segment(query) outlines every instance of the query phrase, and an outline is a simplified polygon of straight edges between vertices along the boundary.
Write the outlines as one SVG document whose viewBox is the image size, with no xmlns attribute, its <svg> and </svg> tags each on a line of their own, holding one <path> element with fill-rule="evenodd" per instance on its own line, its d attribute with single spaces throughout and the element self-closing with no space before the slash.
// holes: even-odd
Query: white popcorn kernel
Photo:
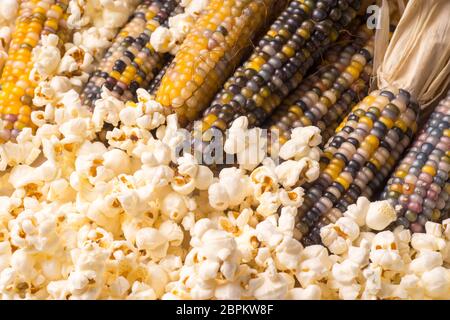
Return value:
<svg viewBox="0 0 450 320">
<path fill-rule="evenodd" d="M 107 168 L 113 170 L 116 175 L 123 174 L 128 174 L 130 171 L 131 164 L 129 156 L 123 151 L 119 149 L 113 149 L 103 154 L 103 165 Z"/>
<path fill-rule="evenodd" d="M 409 274 L 402 277 L 400 284 L 400 287 L 404 290 L 406 294 L 410 299 L 419 300 L 424 298 L 424 290 L 420 282 L 421 281 L 419 277 L 413 274 Z"/>
<path fill-rule="evenodd" d="M 188 5 L 185 6 L 185 12 L 186 12 L 192 15 L 197 16 L 206 8 L 210 0 L 193 0 L 195 1 L 190 1 Z"/>
<path fill-rule="evenodd" d="M 156 300 L 157 296 L 153 288 L 146 284 L 138 281 L 135 281 L 132 286 L 130 295 L 127 298 L 127 300 Z"/>
<path fill-rule="evenodd" d="M 19 6 L 19 4 L 17 0 L 2 0 L 0 6 L 0 17 L 7 21 L 11 21 L 16 17 Z"/>
<path fill-rule="evenodd" d="M 275 213 L 278 209 L 281 203 L 280 204 L 279 198 L 277 193 L 273 193 L 267 192 L 260 196 L 258 200 L 259 204 L 256 210 L 256 212 L 265 217 L 267 217 Z"/>
<path fill-rule="evenodd" d="M 287 299 L 292 300 L 320 300 L 321 298 L 322 292 L 321 288 L 317 285 L 310 285 L 305 288 L 296 288 L 289 290 Z"/>
<path fill-rule="evenodd" d="M 384 229 L 391 223 L 397 219 L 397 216 L 395 211 L 389 203 L 388 201 L 378 201 L 376 202 L 372 202 L 369 206 L 366 217 L 366 225 L 370 228 L 374 230 L 380 231 Z"/>
<path fill-rule="evenodd" d="M 445 248 L 446 244 L 445 240 L 443 239 L 438 238 L 430 234 L 429 234 L 416 233 L 412 235 L 411 242 L 411 247 L 418 251 L 426 251 L 424 250 L 438 251 L 442 250 Z"/>
<path fill-rule="evenodd" d="M 427 234 L 428 234 L 438 238 L 442 238 L 443 234 L 442 225 L 440 224 L 429 221 L 425 224 L 426 235 Z"/>
<path fill-rule="evenodd" d="M 160 259 L 167 255 L 166 254 L 169 245 L 168 240 L 159 230 L 152 228 L 144 228 L 139 230 L 136 234 L 136 245 L 141 251 L 142 249 L 146 250 L 152 259 Z"/>
<path fill-rule="evenodd" d="M 275 248 L 282 241 L 284 236 L 277 228 L 275 228 L 277 227 L 267 220 L 263 221 L 257 225 L 256 229 L 257 235 L 258 240 L 264 243 L 269 247 L 271 248 Z"/>
<path fill-rule="evenodd" d="M 352 219 L 361 227 L 365 225 L 366 223 L 366 216 L 370 205 L 370 201 L 367 198 L 363 197 L 359 197 L 356 203 L 349 206 L 347 210 L 344 214 L 345 217 L 348 217 Z"/>
<path fill-rule="evenodd" d="M 289 289 L 290 284 L 286 274 L 280 273 L 277 272 L 273 262 L 269 262 L 269 265 L 267 269 L 264 273 L 260 274 L 256 278 L 249 281 L 249 289 L 252 293 L 255 298 L 259 300 L 275 300 L 286 299 Z"/>
<path fill-rule="evenodd" d="M 341 254 L 347 251 L 352 242 L 358 238 L 359 234 L 359 228 L 357 224 L 351 219 L 346 217 L 341 217 L 335 224 L 331 224 L 324 227 L 320 230 L 320 233 L 322 241 L 329 249 L 332 253 L 337 254 Z"/>
<path fill-rule="evenodd" d="M 348 286 L 352 284 L 359 274 L 359 269 L 358 265 L 349 260 L 346 260 L 341 263 L 337 263 L 333 265 L 332 270 L 332 274 L 334 279 L 344 286 Z"/>
<path fill-rule="evenodd" d="M 425 272 L 438 267 L 442 265 L 443 263 L 442 255 L 438 252 L 430 251 L 426 250 L 417 255 L 415 259 L 409 264 L 409 270 L 416 274 L 421 274 Z"/>
<path fill-rule="evenodd" d="M 354 283 L 350 285 L 346 285 L 339 288 L 339 297 L 344 300 L 355 300 L 358 296 L 360 292 L 361 288 L 362 287 L 358 284 Z"/>
<path fill-rule="evenodd" d="M 424 272 L 421 278 L 423 286 L 425 290 L 426 295 L 434 299 L 450 299 L 450 273 L 448 269 L 441 267 L 437 267 Z"/>
<path fill-rule="evenodd" d="M 172 35 L 169 29 L 165 27 L 159 26 L 152 34 L 150 39 L 150 43 L 154 49 L 158 52 L 163 53 L 169 52 L 173 47 L 174 43 L 172 39 Z"/>
<path fill-rule="evenodd" d="M 175 221 L 180 222 L 188 212 L 188 209 L 186 204 L 187 200 L 183 196 L 173 192 L 167 195 L 164 199 L 161 207 L 161 211 L 163 215 Z"/>
<path fill-rule="evenodd" d="M 295 207 L 284 207 L 281 209 L 281 213 L 278 222 L 278 229 L 282 231 L 285 235 L 292 237 L 294 232 L 295 226 L 295 220 L 297 215 L 297 211 Z"/>
<path fill-rule="evenodd" d="M 382 268 L 374 265 L 370 265 L 362 271 L 365 281 L 365 286 L 364 290 L 362 294 L 362 299 L 367 300 L 373 300 L 377 299 L 377 295 L 382 288 Z"/>
<path fill-rule="evenodd" d="M 360 267 L 364 267 L 369 264 L 370 243 L 367 240 L 363 239 L 358 247 L 351 246 L 348 250 L 348 259 Z"/>
<path fill-rule="evenodd" d="M 290 191 L 286 191 L 285 189 L 280 189 L 279 194 L 279 198 L 283 207 L 287 207 L 288 206 L 298 208 L 303 204 L 304 190 L 304 189 L 300 187 L 296 187 L 296 188 Z"/>
<path fill-rule="evenodd" d="M 241 299 L 243 289 L 239 283 L 224 283 L 226 284 L 218 285 L 215 289 L 214 294 L 215 298 L 219 299 L 220 300 L 236 300 Z"/>
<path fill-rule="evenodd" d="M 398 250 L 398 246 L 397 242 L 393 233 L 389 231 L 384 231 L 375 235 L 371 246 L 370 259 L 373 263 L 380 266 L 386 270 L 401 271 L 404 265 Z"/>
<path fill-rule="evenodd" d="M 281 243 L 277 246 L 275 252 L 276 252 L 275 261 L 278 269 L 282 271 L 289 270 L 294 272 L 297 268 L 299 263 L 301 252 L 304 249 L 300 242 L 289 237 L 285 237 Z"/>
<path fill-rule="evenodd" d="M 157 298 L 161 297 L 164 293 L 165 291 L 165 287 L 169 281 L 168 275 L 162 267 L 154 263 L 150 263 L 147 268 L 148 275 L 150 284 L 155 293 Z"/>
<path fill-rule="evenodd" d="M 251 172 L 250 179 L 253 190 L 254 196 L 256 198 L 260 196 L 266 192 L 276 192 L 278 189 L 278 179 L 274 171 L 270 168 L 266 166 L 260 166 Z"/>
<path fill-rule="evenodd" d="M 292 160 L 287 160 L 275 168 L 275 172 L 280 182 L 284 188 L 289 188 L 295 185 L 299 181 L 301 172 L 302 172 L 306 164 L 305 162 L 299 162 Z"/>
</svg>

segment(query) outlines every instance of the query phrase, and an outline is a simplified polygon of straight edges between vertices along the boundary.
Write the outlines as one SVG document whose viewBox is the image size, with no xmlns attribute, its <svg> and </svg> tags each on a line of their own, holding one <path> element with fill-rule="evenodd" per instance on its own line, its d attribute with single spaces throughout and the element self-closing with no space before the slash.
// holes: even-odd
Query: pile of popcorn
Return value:
<svg viewBox="0 0 450 320">
<path fill-rule="evenodd" d="M 55 36 L 48 36 L 33 53 L 34 63 L 33 77 L 40 80 L 33 103 L 40 108 L 31 114 L 37 130 L 24 129 L 16 141 L 0 145 L 0 299 L 450 299 L 450 219 L 438 224 L 427 222 L 425 234 L 412 234 L 407 230 L 382 231 L 396 218 L 393 209 L 385 202 L 373 202 L 361 197 L 336 223 L 323 228 L 321 234 L 324 245 L 302 247 L 295 226 L 295 216 L 303 201 L 303 185 L 318 178 L 321 136 L 319 128 L 309 127 L 295 129 L 290 140 L 279 149 L 281 163 L 276 163 L 245 137 L 254 136 L 264 145 L 264 138 L 259 128 L 249 129 L 246 117 L 236 119 L 225 142 L 225 151 L 236 156 L 239 163 L 216 174 L 188 153 L 175 157 L 177 147 L 186 138 L 179 130 L 176 115 L 166 116 L 162 107 L 144 90 L 138 90 L 138 102 L 123 103 L 104 91 L 93 113 L 81 104 L 78 94 L 121 21 L 135 5 L 137 1 L 70 0 L 71 12 L 69 22 L 76 36 L 63 55 L 57 50 Z M 97 139 L 106 122 L 115 128 L 105 132 L 108 148 Z"/>
</svg>

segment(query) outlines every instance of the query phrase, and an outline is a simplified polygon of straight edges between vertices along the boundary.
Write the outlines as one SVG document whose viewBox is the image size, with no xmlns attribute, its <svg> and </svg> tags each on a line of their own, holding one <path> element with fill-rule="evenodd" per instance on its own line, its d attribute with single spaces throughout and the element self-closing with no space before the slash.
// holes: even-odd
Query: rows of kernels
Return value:
<svg viewBox="0 0 450 320">
<path fill-rule="evenodd" d="M 387 178 L 388 172 L 380 170 L 388 161 L 395 162 L 407 146 L 417 127 L 418 105 L 410 101 L 409 94 L 402 90 L 395 96 L 392 92 L 385 90 L 377 96 L 368 96 L 361 104 L 356 106 L 340 127 L 342 128 L 330 141 L 325 149 L 329 158 L 325 159 L 325 164 L 318 180 L 310 187 L 306 193 L 304 205 L 299 209 L 299 221 L 298 226 L 302 234 L 304 243 L 316 243 L 321 241 L 319 232 L 321 227 L 339 218 L 349 205 L 355 203 L 357 199 L 365 189 L 375 186 L 370 183 L 373 179 L 383 180 Z M 403 139 L 405 135 L 409 139 Z"/>
<path fill-rule="evenodd" d="M 370 74 L 365 73 L 371 70 L 370 63 L 372 59 L 373 39 L 370 39 L 365 47 L 357 41 L 341 49 L 343 50 L 328 58 L 336 61 L 332 64 L 324 67 L 317 74 L 307 78 L 305 85 L 300 85 L 282 104 L 271 117 L 268 126 L 271 130 L 277 130 L 280 135 L 280 142 L 284 142 L 290 137 L 290 133 L 293 128 L 312 125 L 317 126 L 321 129 L 323 141 L 327 141 L 323 134 L 326 129 L 328 134 L 334 130 L 339 122 L 339 117 L 353 106 L 358 101 L 358 93 L 367 88 Z M 358 39 L 367 41 L 368 33 L 363 32 Z"/>
<path fill-rule="evenodd" d="M 26 127 L 32 126 L 30 116 L 33 106 L 32 101 L 36 84 L 30 77 L 30 72 L 33 66 L 31 57 L 33 49 L 38 45 L 42 35 L 57 34 L 60 28 L 65 28 L 65 20 L 68 0 L 44 0 L 40 1 L 34 0 L 30 0 L 21 2 L 19 12 L 8 53 L 8 58 L 5 64 L 0 81 L 1 90 L 0 93 L 0 107 L 2 120 L 4 121 L 4 127 L 0 135 L 0 142 L 15 139 L 22 129 Z"/>
<path fill-rule="evenodd" d="M 164 106 L 177 113 L 181 124 L 185 125 L 189 121 L 195 120 L 208 104 L 240 61 L 242 56 L 251 48 L 251 41 L 267 20 L 267 10 L 276 4 L 273 0 L 228 0 L 224 1 L 212 0 L 198 19 L 195 26 L 187 36 L 162 80 L 159 88 L 156 93 L 156 100 Z"/>
<path fill-rule="evenodd" d="M 205 131 L 212 127 L 225 130 L 233 120 L 240 116 L 247 116 L 250 126 L 261 125 L 266 118 L 301 81 L 306 72 L 319 57 L 322 49 L 331 42 L 337 40 L 338 30 L 352 21 L 356 14 L 356 10 L 348 4 L 359 6 L 359 1 L 344 1 L 330 3 L 325 1 L 303 2 L 293 1 L 259 43 L 254 53 L 250 58 L 233 76 L 227 83 L 208 109 L 204 113 L 202 130 Z"/>
<path fill-rule="evenodd" d="M 424 232 L 424 226 L 427 221 L 437 222 L 447 218 L 449 214 L 448 206 L 449 190 L 450 156 L 450 93 L 436 108 L 404 158 L 389 180 L 382 197 L 389 200 L 396 210 L 399 216 L 397 224 L 410 228 L 414 232 Z"/>
<path fill-rule="evenodd" d="M 115 97 L 125 101 L 135 99 L 136 90 L 140 87 L 146 87 L 164 65 L 165 59 L 164 55 L 156 52 L 150 44 L 150 39 L 151 35 L 156 28 L 166 22 L 171 12 L 173 12 L 177 4 L 177 0 L 161 1 L 145 0 L 137 9 L 134 13 L 130 21 L 121 31 L 111 47 L 105 55 L 98 68 L 93 74 L 85 88 L 82 97 L 82 102 L 93 108 L 96 100 L 100 98 L 103 85 L 110 90 Z"/>
<path fill-rule="evenodd" d="M 154 78 L 149 85 L 147 89 L 149 93 L 153 96 L 155 95 L 161 84 L 161 81 L 170 66 L 170 63 L 172 62 L 169 62 L 164 65 L 164 66 L 160 71 Z"/>
</svg>

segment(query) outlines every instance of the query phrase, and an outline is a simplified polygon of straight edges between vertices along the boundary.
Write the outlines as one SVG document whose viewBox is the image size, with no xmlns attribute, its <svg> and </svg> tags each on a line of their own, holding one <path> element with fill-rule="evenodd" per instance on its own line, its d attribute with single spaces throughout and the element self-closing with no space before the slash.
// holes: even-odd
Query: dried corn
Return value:
<svg viewBox="0 0 450 320">
<path fill-rule="evenodd" d="M 350 23 L 356 16 L 356 10 L 359 6 L 359 1 L 345 0 L 341 1 L 292 1 L 266 34 L 261 40 L 250 58 L 226 83 L 223 90 L 216 97 L 212 104 L 203 114 L 201 131 L 205 131 L 212 128 L 224 131 L 234 119 L 240 116 L 247 116 L 250 126 L 261 125 L 266 118 L 301 81 L 305 73 L 320 56 L 321 51 L 330 43 L 337 39 L 339 30 Z"/>
<path fill-rule="evenodd" d="M 396 223 L 410 229 L 414 232 L 424 232 L 424 227 L 427 221 L 438 222 L 448 217 L 450 209 L 449 195 L 450 191 L 450 182 L 449 178 L 450 170 L 450 91 L 447 96 L 436 108 L 404 158 L 389 180 L 386 188 L 381 197 L 389 200 L 396 210 L 399 217 Z"/>
<path fill-rule="evenodd" d="M 103 85 L 110 90 L 115 97 L 125 101 L 134 99 L 136 90 L 141 87 L 147 87 L 150 82 L 164 65 L 167 57 L 164 55 L 156 52 L 150 44 L 150 36 L 157 27 L 166 22 L 171 12 L 173 12 L 178 4 L 178 0 L 169 0 L 165 1 L 155 0 L 146 0 L 138 6 L 131 19 L 118 35 L 113 44 L 102 60 L 98 68 L 92 75 L 81 96 L 83 104 L 93 107 L 96 100 L 100 98 Z"/>
<path fill-rule="evenodd" d="M 373 40 L 370 29 L 362 28 L 358 34 L 356 40 L 347 46 L 334 48 L 326 54 L 326 60 L 334 63 L 319 67 L 319 73 L 305 79 L 294 92 L 290 94 L 276 110 L 266 126 L 273 132 L 277 132 L 281 144 L 290 139 L 290 133 L 293 128 L 312 125 L 317 126 L 321 129 L 323 141 L 327 141 L 341 121 L 340 117 L 354 106 L 359 101 L 360 93 L 366 95 L 371 71 L 371 62 L 373 55 Z"/>
<path fill-rule="evenodd" d="M 29 0 L 20 2 L 19 13 L 8 52 L 8 58 L 5 64 L 0 81 L 1 90 L 0 93 L 0 112 L 4 127 L 0 134 L 0 142 L 15 139 L 23 128 L 32 126 L 30 115 L 33 108 L 33 104 L 34 90 L 37 84 L 32 80 L 30 80 L 30 73 L 33 67 L 32 56 L 32 50 L 38 45 L 42 35 L 59 34 L 62 28 L 65 31 L 67 14 L 68 0 Z"/>
<path fill-rule="evenodd" d="M 302 243 L 309 244 L 320 242 L 320 228 L 338 219 L 350 204 L 354 204 L 364 189 L 376 187 L 379 183 L 371 184 L 371 180 L 384 181 L 390 173 L 381 169 L 387 164 L 391 165 L 396 162 L 411 140 L 417 128 L 417 119 L 419 111 L 418 105 L 410 100 L 410 96 L 406 91 L 400 90 L 395 94 L 388 90 L 373 92 L 359 103 L 339 126 L 335 135 L 329 141 L 325 147 L 322 159 L 324 166 L 318 179 L 306 191 L 304 204 L 299 208 L 298 222 L 297 226 L 302 236 Z M 377 190 L 371 190 L 372 194 Z"/>
<path fill-rule="evenodd" d="M 201 14 L 193 28 L 187 36 L 162 80 L 159 88 L 156 93 L 156 100 L 166 107 L 177 113 L 180 122 L 183 126 L 189 121 L 195 120 L 205 107 L 207 107 L 216 93 L 240 61 L 243 55 L 250 49 L 252 40 L 265 23 L 267 19 L 266 12 L 277 12 L 283 5 L 285 1 L 263 0 L 211 0 L 205 11 Z"/>
</svg>

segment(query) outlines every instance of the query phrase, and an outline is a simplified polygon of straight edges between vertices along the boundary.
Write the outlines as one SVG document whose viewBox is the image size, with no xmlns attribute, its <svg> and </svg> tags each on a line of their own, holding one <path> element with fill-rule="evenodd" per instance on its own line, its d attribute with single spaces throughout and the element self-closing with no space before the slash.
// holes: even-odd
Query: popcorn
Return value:
<svg viewBox="0 0 450 320">
<path fill-rule="evenodd" d="M 252 294 L 256 299 L 261 300 L 276 300 L 285 299 L 292 284 L 294 280 L 288 274 L 284 273 L 278 273 L 274 264 L 273 261 L 269 263 L 267 270 L 256 278 L 249 281 L 249 289 Z"/>
<path fill-rule="evenodd" d="M 303 203 L 304 190 L 300 187 L 296 187 L 296 188 L 290 191 L 286 191 L 285 189 L 280 189 L 279 194 L 279 198 L 282 206 L 285 207 L 292 207 L 299 208 Z"/>
<path fill-rule="evenodd" d="M 0 2 L 0 21 L 2 21 L 2 19 L 6 21 L 12 22 L 15 18 L 16 17 L 19 6 L 19 5 L 17 0 L 5 0 Z"/>
<path fill-rule="evenodd" d="M 41 80 L 46 80 L 57 72 L 58 65 L 61 59 L 61 55 L 60 51 L 57 46 L 59 41 L 58 35 L 50 34 L 48 35 L 44 35 L 41 40 L 43 45 L 35 48 L 32 53 L 32 59 L 34 62 L 34 67 L 30 74 L 30 79 Z"/>
<path fill-rule="evenodd" d="M 344 212 L 344 216 L 352 219 L 361 227 L 365 225 L 366 223 L 366 216 L 369 209 L 370 203 L 368 199 L 364 197 L 359 197 L 356 202 L 356 203 L 351 205 L 348 207 L 346 212 Z"/>
<path fill-rule="evenodd" d="M 440 253 L 426 250 L 420 253 L 409 265 L 409 270 L 416 274 L 421 274 L 434 268 L 441 266 L 443 263 L 442 257 Z"/>
<path fill-rule="evenodd" d="M 169 246 L 168 240 L 166 236 L 158 230 L 153 228 L 143 228 L 138 231 L 136 235 L 136 244 L 139 250 L 145 250 L 147 254 L 150 258 L 155 260 L 163 258 L 165 256 Z"/>
<path fill-rule="evenodd" d="M 389 224 L 397 219 L 397 215 L 395 211 L 390 204 L 386 201 L 379 201 L 375 202 L 372 202 L 369 206 L 366 217 L 366 225 L 371 229 L 379 231 L 385 229 Z"/>
<path fill-rule="evenodd" d="M 172 39 L 172 35 L 169 29 L 165 27 L 159 26 L 152 34 L 150 40 L 150 42 L 153 48 L 158 52 L 162 53 L 166 53 L 172 50 L 175 44 L 173 40 Z"/>
<path fill-rule="evenodd" d="M 294 288 L 290 290 L 289 290 L 288 294 L 287 299 L 292 300 L 320 300 L 321 298 L 321 289 L 319 286 L 315 285 L 310 285 L 305 288 Z"/>
<path fill-rule="evenodd" d="M 398 248 L 397 242 L 393 233 L 389 231 L 385 231 L 380 233 L 376 234 L 372 242 L 370 256 L 370 260 L 377 265 L 381 266 L 385 270 L 389 270 L 398 271 L 402 270 L 404 265 L 399 253 Z"/>
<path fill-rule="evenodd" d="M 424 272 L 421 278 L 422 283 L 424 287 L 426 295 L 434 299 L 449 299 L 450 295 L 450 275 L 449 270 L 442 267 L 437 267 L 425 272 Z"/>
<path fill-rule="evenodd" d="M 179 222 L 185 217 L 189 210 L 187 204 L 188 206 L 188 199 L 174 192 L 167 194 L 162 203 L 161 213 L 165 216 L 172 220 Z"/>
<path fill-rule="evenodd" d="M 330 224 L 322 228 L 320 232 L 321 239 L 325 246 L 327 246 L 332 253 L 337 254 L 341 254 L 347 251 L 352 242 L 358 238 L 359 234 L 359 228 L 357 224 L 351 219 L 346 217 L 342 217 L 334 224 Z"/>
<path fill-rule="evenodd" d="M 315 180 L 318 176 L 320 171 L 317 161 L 312 161 L 306 158 L 302 158 L 300 161 L 288 160 L 282 163 L 275 168 L 275 172 L 279 180 L 281 185 L 285 188 L 289 188 L 299 183 L 307 182 L 311 182 Z"/>
<path fill-rule="evenodd" d="M 208 189 L 209 202 L 212 207 L 218 210 L 224 210 L 227 208 L 235 206 L 241 203 L 249 193 L 249 183 L 248 179 L 244 174 L 242 170 L 234 168 L 226 168 L 221 171 L 219 177 L 219 181 L 211 184 Z"/>
<path fill-rule="evenodd" d="M 104 122 L 110 123 L 114 126 L 117 126 L 120 119 L 119 114 L 121 110 L 125 107 L 124 103 L 111 95 L 111 93 L 104 88 L 101 94 L 101 98 L 96 101 L 94 111 L 92 118 L 95 126 L 99 132 L 103 126 Z"/>
</svg>

